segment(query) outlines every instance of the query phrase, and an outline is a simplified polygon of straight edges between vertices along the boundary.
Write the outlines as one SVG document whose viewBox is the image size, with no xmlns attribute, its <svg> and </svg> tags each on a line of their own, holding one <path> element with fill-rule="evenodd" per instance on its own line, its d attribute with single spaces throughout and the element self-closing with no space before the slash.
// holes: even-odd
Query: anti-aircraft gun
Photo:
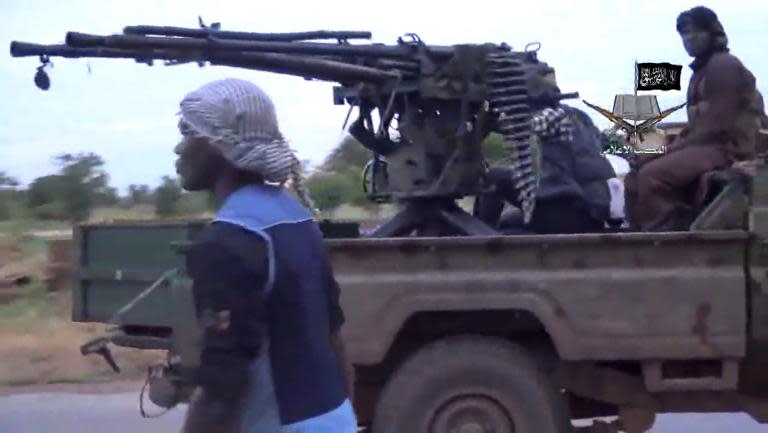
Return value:
<svg viewBox="0 0 768 433">
<path fill-rule="evenodd" d="M 395 45 L 373 44 L 352 44 L 350 40 L 372 37 L 369 32 L 327 31 L 270 34 L 224 31 L 217 25 L 205 27 L 199 29 L 147 26 L 128 26 L 120 35 L 102 36 L 70 32 L 62 45 L 41 45 L 14 41 L 11 45 L 12 56 L 39 56 L 41 62 L 34 81 L 44 91 L 51 86 L 46 70 L 53 57 L 124 58 L 151 65 L 159 59 L 169 65 L 190 63 L 218 65 L 259 70 L 339 83 L 334 89 L 333 100 L 336 105 L 350 104 L 350 112 L 356 105 L 360 110 L 360 117 L 349 130 L 356 139 L 373 152 L 373 159 L 364 169 L 364 186 L 370 198 L 379 201 L 397 201 L 404 204 L 402 211 L 376 231 L 372 236 L 443 235 L 491 235 L 494 230 L 462 210 L 456 203 L 458 198 L 476 195 L 487 187 L 484 181 L 485 167 L 481 144 L 488 134 L 495 132 L 503 135 L 524 214 L 532 213 L 536 184 L 533 156 L 531 149 L 529 119 L 536 108 L 576 94 L 564 95 L 544 78 L 554 70 L 536 58 L 538 48 L 515 51 L 505 44 L 465 44 L 450 46 L 429 46 L 412 33 L 399 39 Z M 372 112 L 377 112 L 378 123 L 374 122 Z M 336 42 L 317 42 L 329 38 Z"/>
<path fill-rule="evenodd" d="M 13 41 L 10 48 L 13 57 L 36 56 L 41 60 L 33 81 L 45 91 L 51 84 L 47 71 L 53 57 L 130 59 L 150 65 L 159 60 L 168 65 L 197 63 L 259 70 L 339 83 L 332 94 L 335 105 L 349 104 L 361 113 L 349 130 L 374 156 L 364 170 L 364 183 L 371 199 L 403 202 L 403 210 L 373 234 L 378 237 L 459 235 L 489 235 L 497 232 L 457 206 L 456 199 L 481 193 L 487 187 L 484 180 L 486 168 L 481 143 L 493 131 L 503 136 L 524 213 L 531 213 L 537 184 L 528 121 L 537 108 L 574 95 L 564 95 L 546 79 L 554 70 L 537 58 L 537 48 L 515 51 L 505 44 L 465 44 L 450 46 L 429 46 L 412 34 L 399 39 L 395 45 L 350 43 L 355 39 L 370 39 L 368 32 L 326 31 L 269 34 L 225 31 L 216 26 L 196 29 L 170 27 L 130 26 L 119 35 L 103 36 L 69 32 L 65 44 L 43 45 Z M 110 343 L 132 348 L 167 350 L 168 362 L 151 370 L 150 398 L 166 408 L 186 398 L 183 394 L 199 362 L 200 330 L 221 318 L 197 316 L 188 280 L 182 271 L 162 272 L 171 267 L 183 268 L 183 261 L 171 253 L 153 248 L 154 254 L 126 259 L 148 236 L 117 228 L 91 234 L 82 226 L 76 236 L 82 270 L 75 298 L 73 320 L 117 324 L 115 331 L 82 347 L 83 354 L 100 353 L 117 370 L 107 348 Z M 172 227 L 157 226 L 151 242 L 193 238 L 191 226 L 181 235 Z M 125 268 L 112 272 L 105 272 L 115 253 L 144 270 Z M 111 247 L 116 242 L 123 246 L 118 253 Z"/>
</svg>

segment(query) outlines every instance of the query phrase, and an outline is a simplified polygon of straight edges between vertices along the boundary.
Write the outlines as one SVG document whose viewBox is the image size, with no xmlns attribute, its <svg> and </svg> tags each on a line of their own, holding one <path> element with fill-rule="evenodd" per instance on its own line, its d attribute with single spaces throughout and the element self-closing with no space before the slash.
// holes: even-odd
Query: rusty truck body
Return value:
<svg viewBox="0 0 768 433">
<path fill-rule="evenodd" d="M 566 393 L 558 397 L 567 401 L 573 419 L 616 415 L 623 410 L 624 424 L 650 425 L 656 412 L 753 411 L 768 394 L 766 367 L 768 302 L 763 291 L 765 264 L 760 262 L 760 240 L 741 230 L 689 233 L 636 233 L 550 236 L 510 236 L 501 238 L 334 240 L 329 243 L 347 317 L 344 333 L 351 359 L 357 366 L 356 397 L 358 415 L 365 421 L 374 421 L 381 405 L 420 405 L 419 401 L 403 401 L 411 388 L 437 386 L 450 377 L 421 384 L 396 380 L 402 367 L 442 343 L 441 355 L 466 358 L 456 374 L 469 376 L 489 353 L 462 353 L 460 349 L 475 338 L 480 346 L 512 343 L 546 371 L 547 379 Z M 459 383 L 444 400 L 461 395 L 473 386 Z M 442 361 L 428 356 L 421 367 L 439 369 Z M 433 402 L 424 402 L 417 410 L 426 412 Z M 486 374 L 504 376 L 504 371 L 492 372 L 485 367 Z"/>
</svg>

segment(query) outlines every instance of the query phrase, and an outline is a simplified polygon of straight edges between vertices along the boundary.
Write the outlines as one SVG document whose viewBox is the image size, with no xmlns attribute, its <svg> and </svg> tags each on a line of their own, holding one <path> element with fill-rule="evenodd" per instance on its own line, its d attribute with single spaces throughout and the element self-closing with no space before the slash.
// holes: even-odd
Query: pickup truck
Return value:
<svg viewBox="0 0 768 433">
<path fill-rule="evenodd" d="M 378 433 L 561 433 L 577 431 L 646 431 L 653 425 L 656 414 L 679 412 L 745 412 L 763 424 L 768 421 L 768 168 L 760 163 L 752 179 L 735 178 L 724 182 L 688 231 L 661 233 L 624 232 L 574 235 L 526 235 L 479 237 L 362 238 L 347 227 L 323 223 L 347 321 L 342 331 L 349 357 L 355 368 L 354 404 L 361 426 Z M 188 285 L 160 284 L 155 292 L 144 288 L 183 260 L 167 245 L 192 239 L 205 221 L 166 223 L 117 223 L 80 226 L 76 231 L 80 282 L 74 292 L 74 321 L 119 323 L 121 332 L 111 343 L 142 349 L 168 349 L 170 363 L 181 358 L 191 337 L 178 318 L 189 313 Z M 99 343 L 83 351 L 105 353 Z M 120 321 L 112 321 L 122 307 Z"/>
</svg>

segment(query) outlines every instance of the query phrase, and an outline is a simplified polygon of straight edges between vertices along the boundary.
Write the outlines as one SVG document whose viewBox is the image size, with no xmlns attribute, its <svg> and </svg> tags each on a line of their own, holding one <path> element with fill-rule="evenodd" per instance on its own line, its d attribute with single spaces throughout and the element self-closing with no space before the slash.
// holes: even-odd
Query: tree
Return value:
<svg viewBox="0 0 768 433">
<path fill-rule="evenodd" d="M 150 187 L 147 185 L 143 185 L 131 184 L 128 189 L 128 197 L 131 205 L 133 206 L 151 203 L 152 200 Z"/>
<path fill-rule="evenodd" d="M 340 172 L 348 168 L 353 167 L 357 168 L 357 170 L 361 170 L 372 157 L 372 153 L 351 136 L 347 135 L 325 160 L 320 168 L 323 172 Z"/>
<path fill-rule="evenodd" d="M 27 196 L 27 205 L 33 214 L 41 218 L 54 219 L 62 219 L 77 222 L 87 219 L 92 209 L 95 204 L 115 204 L 117 194 L 115 190 L 108 185 L 108 177 L 102 168 L 104 163 L 101 157 L 92 153 L 83 153 L 79 154 L 63 154 L 55 157 L 55 162 L 60 168 L 59 174 L 45 176 L 34 180 L 29 188 Z"/>
<path fill-rule="evenodd" d="M 178 214 L 190 216 L 198 216 L 216 209 L 216 204 L 214 200 L 212 200 L 213 194 L 206 191 L 193 191 L 191 192 L 183 192 L 178 202 L 176 209 Z"/>
<path fill-rule="evenodd" d="M 0 220 L 7 220 L 11 218 L 11 208 L 12 202 L 14 202 L 17 196 L 16 191 L 16 187 L 20 184 L 15 178 L 11 177 L 4 172 L 0 172 Z"/>
<path fill-rule="evenodd" d="M 61 174 L 76 179 L 83 184 L 94 194 L 109 194 L 108 176 L 103 169 L 104 162 L 101 157 L 93 153 L 81 153 L 76 155 L 68 154 L 62 154 L 55 157 L 57 163 L 61 168 Z"/>
<path fill-rule="evenodd" d="M 307 180 L 307 187 L 314 203 L 317 208 L 322 211 L 331 211 L 343 204 L 349 204 L 359 206 L 365 206 L 370 204 L 362 188 L 359 171 L 351 167 L 335 173 L 320 172 L 313 175 Z"/>
<path fill-rule="evenodd" d="M 19 186 L 18 180 L 10 176 L 4 171 L 0 171 L 0 189 L 14 189 Z"/>
<path fill-rule="evenodd" d="M 94 194 L 94 204 L 98 206 L 115 206 L 119 204 L 120 198 L 116 188 L 112 187 L 106 187 L 99 191 Z"/>
<path fill-rule="evenodd" d="M 322 173 L 311 176 L 307 181 L 307 186 L 315 206 L 322 212 L 333 210 L 342 204 L 345 200 L 345 191 L 347 187 L 346 179 L 341 175 L 334 173 Z"/>
<path fill-rule="evenodd" d="M 159 216 L 166 217 L 174 215 L 177 213 L 178 203 L 182 196 L 182 189 L 177 180 L 168 176 L 164 176 L 161 185 L 157 187 L 154 194 L 155 202 L 155 213 Z"/>
</svg>

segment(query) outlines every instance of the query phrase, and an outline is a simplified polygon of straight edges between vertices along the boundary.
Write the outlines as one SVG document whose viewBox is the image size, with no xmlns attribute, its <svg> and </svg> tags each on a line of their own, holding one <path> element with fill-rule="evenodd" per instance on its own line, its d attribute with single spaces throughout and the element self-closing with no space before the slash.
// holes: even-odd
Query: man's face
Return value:
<svg viewBox="0 0 768 433">
<path fill-rule="evenodd" d="M 182 141 L 175 147 L 175 152 L 179 157 L 176 162 L 176 168 L 177 172 L 181 178 L 181 183 L 183 188 L 189 191 L 211 190 L 224 169 L 226 163 L 221 155 L 209 142 L 207 138 L 199 137 L 183 137 Z"/>
<path fill-rule="evenodd" d="M 710 47 L 712 37 L 710 33 L 696 26 L 689 22 L 682 29 L 680 34 L 686 51 L 691 57 L 698 57 L 706 53 L 706 52 Z"/>
</svg>

